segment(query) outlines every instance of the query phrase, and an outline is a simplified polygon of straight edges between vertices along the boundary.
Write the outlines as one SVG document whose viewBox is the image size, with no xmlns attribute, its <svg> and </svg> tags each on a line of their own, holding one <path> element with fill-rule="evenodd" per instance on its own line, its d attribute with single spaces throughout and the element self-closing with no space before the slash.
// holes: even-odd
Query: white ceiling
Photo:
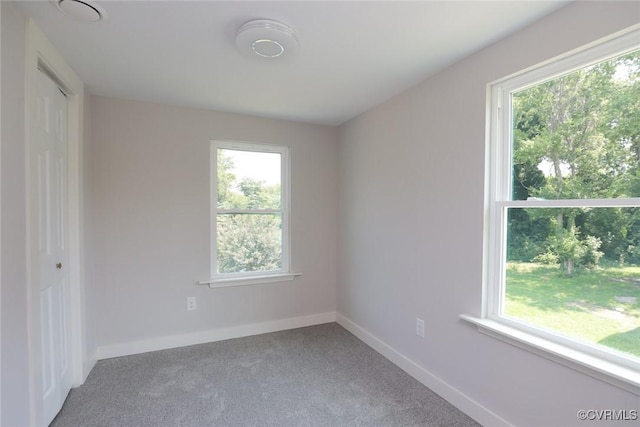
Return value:
<svg viewBox="0 0 640 427">
<path fill-rule="evenodd" d="M 98 23 L 79 22 L 60 13 L 51 1 L 26 1 L 20 3 L 77 72 L 92 94 L 331 125 L 338 125 L 373 107 L 469 54 L 563 6 L 567 1 L 346 1 L 125 1 L 103 0 L 97 2 L 108 12 L 108 19 Z M 242 23 L 255 18 L 275 19 L 292 27 L 300 38 L 300 48 L 295 56 L 273 59 L 249 58 L 237 52 L 234 45 L 235 31 Z"/>
</svg>

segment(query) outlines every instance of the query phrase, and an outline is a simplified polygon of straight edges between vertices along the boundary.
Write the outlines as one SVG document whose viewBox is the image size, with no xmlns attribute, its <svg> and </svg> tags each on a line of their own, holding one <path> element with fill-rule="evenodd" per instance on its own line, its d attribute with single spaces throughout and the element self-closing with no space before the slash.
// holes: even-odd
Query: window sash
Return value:
<svg viewBox="0 0 640 427">
<path fill-rule="evenodd" d="M 218 208 L 216 211 L 217 214 L 281 214 L 285 211 L 281 209 L 222 209 Z"/>
<path fill-rule="evenodd" d="M 278 247 L 275 249 L 280 251 L 280 256 L 277 260 L 277 268 L 272 268 L 268 269 L 263 265 L 258 269 L 242 271 L 219 271 L 223 267 L 217 263 L 216 268 L 216 272 L 221 277 L 230 277 L 230 275 L 250 274 L 253 275 L 266 275 L 284 272 L 283 267 L 282 251 L 283 243 L 282 215 L 278 213 L 260 213 L 253 212 L 240 214 L 232 213 L 218 213 L 216 220 L 219 228 L 216 229 L 217 237 L 221 232 L 228 231 L 232 232 L 237 231 L 243 232 L 237 228 L 242 228 L 246 220 L 259 222 L 261 227 L 256 236 L 259 240 L 268 236 L 275 230 L 267 228 L 275 226 L 278 231 L 277 242 Z M 250 256 L 258 255 L 247 250 L 251 248 L 243 247 L 243 254 L 249 252 Z M 270 222 L 275 220 L 275 223 L 269 224 L 262 223 L 263 218 Z M 221 254 L 217 249 L 217 255 Z M 232 262 L 236 261 L 232 256 Z M 217 239 L 216 244 L 220 243 Z M 271 262 L 276 261 L 272 258 Z M 272 245 L 276 242 L 270 242 Z M 221 261 L 221 258 L 215 261 Z M 227 217 L 226 221 L 223 217 Z M 251 219 L 246 217 L 254 217 Z"/>
<path fill-rule="evenodd" d="M 210 232 L 211 250 L 211 277 L 215 280 L 260 277 L 290 273 L 290 163 L 289 148 L 285 146 L 280 146 L 268 144 L 242 142 L 236 141 L 220 141 L 212 140 L 210 146 L 210 167 L 211 175 L 210 179 L 211 187 L 210 193 L 211 205 L 211 228 Z M 281 268 L 267 271 L 257 271 L 226 273 L 218 273 L 218 261 L 217 238 L 218 224 L 217 216 L 223 214 L 273 214 L 281 216 Z M 218 207 L 218 199 L 217 186 L 218 182 L 217 171 L 218 149 L 265 153 L 277 153 L 281 155 L 280 169 L 280 209 L 226 209 Z"/>
</svg>

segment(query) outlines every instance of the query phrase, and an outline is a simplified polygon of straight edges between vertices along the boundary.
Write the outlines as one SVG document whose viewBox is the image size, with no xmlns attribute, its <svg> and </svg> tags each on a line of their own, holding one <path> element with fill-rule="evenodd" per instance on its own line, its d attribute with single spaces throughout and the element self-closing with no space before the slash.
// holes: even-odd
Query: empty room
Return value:
<svg viewBox="0 0 640 427">
<path fill-rule="evenodd" d="M 0 427 L 53 426 L 522 426 L 639 425 L 640 416 L 640 1 L 224 1 L 4 0 L 0 2 Z"/>
</svg>

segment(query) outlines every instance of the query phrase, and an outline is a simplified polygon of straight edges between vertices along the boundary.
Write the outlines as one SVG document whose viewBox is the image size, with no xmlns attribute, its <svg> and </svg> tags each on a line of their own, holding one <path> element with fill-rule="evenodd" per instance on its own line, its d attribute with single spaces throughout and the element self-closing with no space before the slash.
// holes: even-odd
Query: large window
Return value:
<svg viewBox="0 0 640 427">
<path fill-rule="evenodd" d="M 584 364 L 590 364 L 600 371 L 603 365 L 624 368 L 640 374 L 640 33 L 638 30 L 508 78 L 491 85 L 491 138 L 489 158 L 487 242 L 485 261 L 485 318 L 524 336 L 537 337 L 535 348 L 565 348 L 564 355 L 572 354 Z M 624 379 L 638 391 L 640 375 Z M 602 362 L 602 366 L 594 366 L 593 360 Z"/>
<path fill-rule="evenodd" d="M 247 143 L 211 141 L 212 183 L 212 278 L 220 281 L 279 275 L 289 273 L 289 192 L 288 188 L 289 160 L 287 147 Z"/>
</svg>

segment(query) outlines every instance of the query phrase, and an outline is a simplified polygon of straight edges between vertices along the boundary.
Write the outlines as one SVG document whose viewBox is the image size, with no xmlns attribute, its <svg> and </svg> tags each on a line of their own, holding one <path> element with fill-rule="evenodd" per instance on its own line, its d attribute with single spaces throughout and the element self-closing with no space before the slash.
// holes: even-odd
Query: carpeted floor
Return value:
<svg viewBox="0 0 640 427">
<path fill-rule="evenodd" d="M 57 418 L 52 423 L 53 427 L 128 426 L 176 427 L 181 426 L 467 426 L 479 426 L 474 421 L 425 387 L 337 324 L 332 323 L 317 326 L 99 361 L 83 386 L 72 390 Z"/>
</svg>

